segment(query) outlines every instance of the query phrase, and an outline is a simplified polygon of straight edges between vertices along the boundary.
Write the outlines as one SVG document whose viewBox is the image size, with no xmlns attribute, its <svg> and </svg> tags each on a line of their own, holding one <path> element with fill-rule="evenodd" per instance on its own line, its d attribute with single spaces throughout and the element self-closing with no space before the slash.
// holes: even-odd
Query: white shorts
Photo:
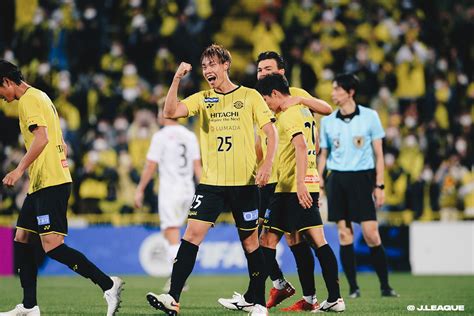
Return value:
<svg viewBox="0 0 474 316">
<path fill-rule="evenodd" d="M 160 189 L 158 201 L 158 207 L 160 219 L 160 225 L 161 229 L 165 229 L 171 227 L 180 227 L 184 225 L 187 219 L 188 214 L 192 201 L 194 193 L 194 184 L 192 187 L 185 190 L 181 189 L 181 190 Z"/>
</svg>

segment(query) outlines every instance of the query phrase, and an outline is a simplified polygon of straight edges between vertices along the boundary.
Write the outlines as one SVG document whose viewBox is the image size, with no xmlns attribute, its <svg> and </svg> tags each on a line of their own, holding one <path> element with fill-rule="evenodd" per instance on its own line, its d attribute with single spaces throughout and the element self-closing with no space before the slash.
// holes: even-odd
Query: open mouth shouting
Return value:
<svg viewBox="0 0 474 316">
<path fill-rule="evenodd" d="M 210 75 L 206 76 L 206 78 L 207 80 L 211 86 L 214 86 L 215 82 L 216 82 L 217 78 L 215 75 Z"/>
</svg>

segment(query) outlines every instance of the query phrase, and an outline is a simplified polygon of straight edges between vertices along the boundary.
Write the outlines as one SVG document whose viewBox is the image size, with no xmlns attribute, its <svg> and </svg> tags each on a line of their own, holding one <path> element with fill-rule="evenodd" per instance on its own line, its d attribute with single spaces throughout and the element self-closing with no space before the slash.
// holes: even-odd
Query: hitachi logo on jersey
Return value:
<svg viewBox="0 0 474 316">
<path fill-rule="evenodd" d="M 207 97 L 209 98 L 204 98 L 204 102 L 207 103 L 215 103 L 219 102 L 219 98 L 215 97 Z"/>
<path fill-rule="evenodd" d="M 211 118 L 216 118 L 233 117 L 237 117 L 239 116 L 239 112 L 235 111 L 236 112 L 220 112 L 212 113 L 210 114 Z"/>
</svg>

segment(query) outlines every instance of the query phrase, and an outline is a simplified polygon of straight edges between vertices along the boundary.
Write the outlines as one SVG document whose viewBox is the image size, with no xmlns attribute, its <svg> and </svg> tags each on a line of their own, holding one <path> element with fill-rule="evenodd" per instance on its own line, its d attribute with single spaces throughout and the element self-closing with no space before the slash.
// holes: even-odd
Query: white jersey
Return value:
<svg viewBox="0 0 474 316">
<path fill-rule="evenodd" d="M 200 159 L 199 146 L 195 134 L 182 125 L 170 125 L 164 127 L 154 134 L 150 146 L 147 156 L 148 160 L 158 163 L 160 179 L 160 191 L 164 185 L 174 189 L 179 188 L 179 185 L 187 186 L 191 185 L 194 187 L 193 177 L 194 173 L 194 169 L 193 165 L 194 161 Z"/>
</svg>

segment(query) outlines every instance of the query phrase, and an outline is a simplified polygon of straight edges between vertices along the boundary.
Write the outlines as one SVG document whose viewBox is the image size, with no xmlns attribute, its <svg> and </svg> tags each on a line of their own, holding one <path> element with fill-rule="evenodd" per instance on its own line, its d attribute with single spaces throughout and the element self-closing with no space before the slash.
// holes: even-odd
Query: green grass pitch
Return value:
<svg viewBox="0 0 474 316">
<path fill-rule="evenodd" d="M 381 298 L 375 273 L 359 273 L 358 279 L 361 289 L 362 297 L 354 300 L 346 299 L 346 314 L 355 315 L 413 315 L 424 314 L 428 312 L 407 312 L 407 305 L 465 305 L 464 315 L 474 315 L 474 276 L 414 276 L 398 273 L 391 274 L 391 284 L 401 296 L 400 298 Z M 40 277 L 38 282 L 38 301 L 43 315 L 104 315 L 106 311 L 106 303 L 99 288 L 86 279 L 75 277 Z M 181 315 L 245 315 L 245 313 L 225 310 L 216 302 L 219 297 L 230 297 L 234 290 L 242 292 L 246 289 L 247 279 L 246 275 L 235 275 L 229 276 L 221 275 L 197 276 L 191 275 L 189 280 L 190 290 L 182 294 L 181 301 Z M 148 305 L 145 295 L 149 290 L 159 294 L 166 279 L 140 276 L 124 276 L 125 290 L 122 295 L 122 306 L 119 315 L 146 315 L 161 314 Z M 18 277 L 0 278 L 0 311 L 9 310 L 21 301 L 21 290 Z M 301 297 L 301 289 L 296 275 L 288 275 L 289 279 L 297 288 L 296 295 L 285 301 L 276 308 L 270 310 L 270 315 L 283 315 L 289 313 L 279 312 L 279 308 L 288 306 Z M 316 275 L 317 299 L 321 301 L 327 297 L 322 275 Z M 343 297 L 348 292 L 347 283 L 341 274 L 341 289 Z M 438 315 L 459 314 L 451 312 L 430 312 Z M 271 284 L 269 280 L 267 286 L 267 294 Z"/>
</svg>

